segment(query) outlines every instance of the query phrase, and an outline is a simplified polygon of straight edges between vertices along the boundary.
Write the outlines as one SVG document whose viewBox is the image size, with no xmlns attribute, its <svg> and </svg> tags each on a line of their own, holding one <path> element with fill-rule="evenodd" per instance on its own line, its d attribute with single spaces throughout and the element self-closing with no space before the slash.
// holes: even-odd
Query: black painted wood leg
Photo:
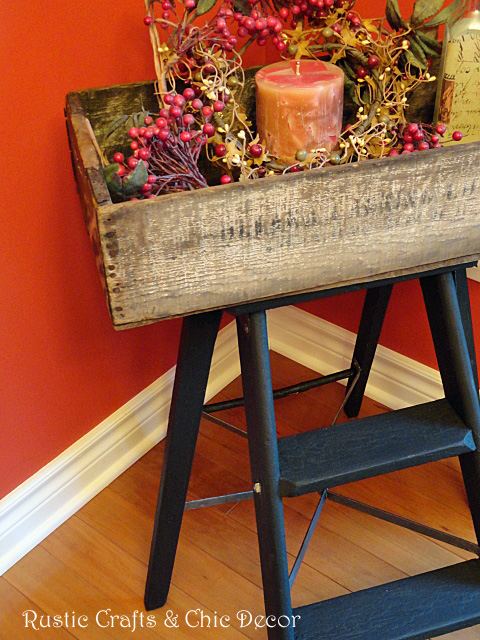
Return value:
<svg viewBox="0 0 480 640">
<path fill-rule="evenodd" d="M 144 601 L 147 611 L 164 605 L 168 595 L 189 481 L 214 346 L 222 314 L 221 310 L 187 317 L 183 321 L 167 434 L 164 460 L 152 541 Z"/>
<path fill-rule="evenodd" d="M 478 373 L 472 321 L 468 284 L 467 273 L 466 269 L 459 269 L 454 271 L 454 276 L 460 311 L 462 318 L 465 335 L 470 355 L 470 359 L 477 390 L 479 385 L 478 380 Z"/>
<path fill-rule="evenodd" d="M 237 317 L 237 325 L 247 425 L 250 459 L 264 592 L 266 616 L 275 616 L 275 621 L 281 616 L 288 616 L 291 621 L 292 611 L 288 572 L 282 498 L 279 494 L 279 464 L 267 332 L 265 311 L 253 313 Z M 283 628 L 276 626 L 268 629 L 268 640 L 293 640 L 294 630 L 291 624 Z"/>
<path fill-rule="evenodd" d="M 367 290 L 355 346 L 352 361 L 352 368 L 356 361 L 362 370 L 351 394 L 344 407 L 344 411 L 348 417 L 356 417 L 359 413 L 369 375 L 375 354 L 393 286 L 387 285 Z M 352 376 L 347 383 L 346 394 L 354 381 Z"/>
<path fill-rule="evenodd" d="M 477 388 L 473 372 L 454 278 L 452 272 L 439 275 L 422 278 L 421 284 L 439 367 L 446 397 L 465 423 L 472 431 L 477 450 L 459 456 L 470 509 L 477 538 L 480 542 L 480 407 Z"/>
</svg>

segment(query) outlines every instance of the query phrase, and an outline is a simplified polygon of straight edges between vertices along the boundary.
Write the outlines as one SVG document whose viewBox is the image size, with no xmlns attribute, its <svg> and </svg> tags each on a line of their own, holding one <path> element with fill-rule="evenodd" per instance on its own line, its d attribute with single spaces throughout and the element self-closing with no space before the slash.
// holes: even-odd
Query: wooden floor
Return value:
<svg viewBox="0 0 480 640">
<path fill-rule="evenodd" d="M 236 613 L 245 609 L 255 615 L 262 614 L 262 595 L 253 506 L 250 501 L 187 512 L 185 516 L 169 600 L 165 608 L 155 612 L 156 627 L 139 626 L 132 632 L 134 610 L 143 612 L 143 592 L 164 443 L 159 444 L 0 578 L 0 639 L 84 639 L 101 640 L 109 638 L 240 640 L 245 637 L 265 639 L 265 631 L 241 626 Z M 292 593 L 294 606 L 321 600 L 461 561 L 472 555 L 329 502 L 326 506 Z M 447 460 L 342 487 L 339 492 L 474 541 L 474 537 L 457 460 Z M 204 420 L 201 430 L 189 492 L 191 499 L 250 489 L 246 441 Z M 342 398 L 344 387 L 335 384 L 276 401 L 278 433 L 284 435 L 329 424 Z M 290 565 L 300 545 L 317 500 L 314 495 L 284 500 Z M 273 383 L 278 387 L 315 376 L 312 372 L 272 352 Z M 232 617 L 230 628 L 187 627 L 185 620 L 187 612 L 200 609 L 215 621 L 214 612 Z M 49 622 L 45 615 L 69 615 L 69 628 L 25 628 L 22 611 L 37 612 L 36 626 Z M 480 640 L 480 626 L 443 637 L 458 640 Z M 218 415 L 244 428 L 244 414 L 240 408 Z M 222 400 L 241 394 L 241 383 L 237 379 L 217 397 Z M 383 412 L 385 408 L 370 400 L 363 401 L 362 416 Z M 164 625 L 167 609 L 178 615 L 179 628 L 170 628 Z M 80 629 L 76 619 L 81 615 L 88 616 L 87 626 Z M 102 612 L 96 624 L 96 614 L 109 608 L 111 616 L 129 616 L 110 619 Z M 191 624 L 199 620 L 192 613 Z"/>
</svg>

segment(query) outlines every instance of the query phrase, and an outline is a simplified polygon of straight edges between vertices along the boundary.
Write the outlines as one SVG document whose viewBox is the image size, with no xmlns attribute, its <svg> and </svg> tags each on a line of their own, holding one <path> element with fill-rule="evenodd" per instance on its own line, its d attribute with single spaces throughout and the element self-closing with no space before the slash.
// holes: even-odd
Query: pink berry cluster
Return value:
<svg viewBox="0 0 480 640">
<path fill-rule="evenodd" d="M 362 25 L 362 20 L 358 13 L 350 11 L 346 13 L 346 19 L 350 24 L 350 25 L 353 29 L 354 30 L 360 28 Z"/>
<path fill-rule="evenodd" d="M 390 156 L 428 150 L 434 148 L 440 148 L 443 146 L 440 140 L 446 132 L 446 128 L 442 123 L 435 126 L 418 123 L 410 123 L 402 127 L 399 137 L 400 141 L 400 146 L 391 150 L 389 154 Z M 463 135 L 460 131 L 455 131 L 452 136 L 452 140 L 459 141 L 462 139 Z M 442 140 L 442 142 L 447 142 L 451 140 Z"/>
<path fill-rule="evenodd" d="M 235 13 L 234 18 L 238 24 L 238 35 L 241 39 L 247 36 L 256 36 L 256 43 L 260 46 L 264 46 L 267 42 L 268 38 L 271 38 L 274 45 L 280 52 L 287 48 L 280 35 L 283 28 L 281 21 L 276 16 L 263 16 L 260 4 L 257 8 L 253 8 L 249 16 L 241 13 Z M 251 5 L 257 5 L 257 0 L 249 0 Z M 279 13 L 286 12 L 288 13 L 288 9 L 281 9 Z"/>
<path fill-rule="evenodd" d="M 302 22 L 304 18 L 314 22 L 319 19 L 323 19 L 328 17 L 335 7 L 343 7 L 345 0 L 294 0 L 292 3 L 279 9 L 278 14 L 282 19 L 287 20 L 291 17 L 291 26 L 295 27 L 298 22 Z M 340 33 L 342 29 L 340 23 L 334 23 L 331 28 L 333 32 Z M 329 34 L 327 37 L 331 37 Z"/>
<path fill-rule="evenodd" d="M 162 11 L 160 24 L 162 27 L 166 26 L 166 21 L 170 21 L 172 17 L 171 14 L 173 7 L 172 3 L 168 0 L 163 0 L 160 4 Z M 151 26 L 153 23 L 153 17 L 149 15 L 144 17 L 144 24 L 147 26 Z M 189 3 L 193 2 L 193 6 L 195 6 L 195 0 L 185 0 Z"/>
<path fill-rule="evenodd" d="M 215 22 L 215 30 L 223 40 L 220 42 L 220 46 L 227 52 L 233 51 L 237 42 L 236 36 L 232 35 L 227 22 L 232 19 L 234 15 L 233 10 L 228 6 L 222 5 L 219 10 Z"/>
<path fill-rule="evenodd" d="M 212 45 L 215 44 L 225 51 L 229 52 L 233 51 L 237 42 L 237 38 L 231 32 L 227 23 L 233 19 L 234 13 L 232 9 L 228 4 L 234 0 L 224 0 L 224 4 L 220 7 L 216 15 L 199 29 L 198 27 L 194 28 L 191 24 L 183 24 L 182 21 L 176 26 L 184 30 L 185 42 L 190 38 L 208 39 Z M 160 5 L 162 10 L 161 17 L 158 21 L 159 26 L 163 29 L 167 29 L 178 22 L 177 16 L 171 13 L 174 9 L 170 0 L 163 0 Z M 196 0 L 184 0 L 184 4 L 187 15 L 197 8 L 197 4 Z M 151 15 L 144 16 L 144 24 L 149 27 L 154 23 L 154 19 Z"/>
<path fill-rule="evenodd" d="M 149 114 L 144 120 L 144 126 L 130 128 L 129 133 L 132 155 L 126 158 L 121 152 L 114 153 L 113 161 L 119 164 L 118 175 L 125 180 L 135 169 L 141 160 L 148 170 L 148 178 L 139 190 L 138 197 L 151 198 L 163 192 L 176 191 L 207 186 L 205 179 L 198 169 L 198 161 L 201 150 L 209 138 L 215 135 L 217 129 L 212 121 L 215 113 L 221 113 L 226 105 L 220 100 L 213 101 L 212 106 L 206 105 L 196 95 L 196 91 L 188 86 L 182 94 L 170 93 L 162 97 L 165 105 L 155 120 Z M 221 179 L 222 184 L 228 184 L 232 179 L 226 173 Z M 224 149 L 223 156 L 226 151 L 225 145 L 216 145 Z"/>
</svg>

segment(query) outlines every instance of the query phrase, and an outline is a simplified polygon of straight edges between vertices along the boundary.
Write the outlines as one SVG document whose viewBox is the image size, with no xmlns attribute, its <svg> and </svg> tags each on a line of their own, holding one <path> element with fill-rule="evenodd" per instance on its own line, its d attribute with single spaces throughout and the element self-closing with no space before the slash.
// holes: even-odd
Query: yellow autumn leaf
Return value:
<svg viewBox="0 0 480 640">
<path fill-rule="evenodd" d="M 372 33 L 379 34 L 379 29 L 377 25 L 375 24 L 376 20 L 368 19 L 364 19 L 363 21 L 363 25 L 367 30 L 368 32 Z"/>
<path fill-rule="evenodd" d="M 227 156 L 238 154 L 242 152 L 242 146 L 237 144 L 236 140 L 234 139 L 232 140 L 224 142 L 227 149 Z"/>
<path fill-rule="evenodd" d="M 373 78 L 369 75 L 368 74 L 365 78 L 365 80 L 372 88 L 375 92 L 377 89 L 377 84 Z"/>
<path fill-rule="evenodd" d="M 295 29 L 294 30 L 288 29 L 290 30 L 283 30 L 282 33 L 286 35 L 291 39 L 295 40 L 299 38 L 303 31 L 303 26 L 301 22 L 298 22 Z"/>
<path fill-rule="evenodd" d="M 239 105 L 237 108 L 237 116 L 240 121 L 241 122 L 246 124 L 247 122 L 248 124 L 247 116 L 245 110 Z"/>
<path fill-rule="evenodd" d="M 311 43 L 310 40 L 304 40 L 302 41 L 297 43 L 297 47 L 298 47 L 297 51 L 295 55 L 295 60 L 299 60 L 303 57 L 306 57 L 311 58 L 312 56 L 308 49 Z"/>
<path fill-rule="evenodd" d="M 353 32 L 346 28 L 342 28 L 340 35 L 346 45 L 356 47 L 358 43 L 356 37 Z"/>
<path fill-rule="evenodd" d="M 342 47 L 344 48 L 335 51 L 330 60 L 331 63 L 334 64 L 339 60 L 345 57 L 345 53 L 346 47 Z"/>
</svg>

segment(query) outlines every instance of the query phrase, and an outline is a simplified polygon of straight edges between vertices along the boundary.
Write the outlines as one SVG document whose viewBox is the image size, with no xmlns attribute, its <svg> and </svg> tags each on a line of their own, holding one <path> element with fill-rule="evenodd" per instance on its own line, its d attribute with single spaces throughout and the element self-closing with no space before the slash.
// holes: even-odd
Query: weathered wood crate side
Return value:
<svg viewBox="0 0 480 640">
<path fill-rule="evenodd" d="M 84 205 L 94 216 L 92 239 L 99 242 L 111 314 L 116 329 L 235 304 L 424 270 L 474 260 L 480 253 L 480 143 L 462 146 L 306 172 L 164 196 L 154 200 L 112 204 L 104 198 L 103 186 L 91 184 L 98 172 L 83 171 L 80 178 L 88 184 L 83 191 Z M 87 151 L 77 139 L 76 143 L 84 168 L 89 168 L 97 155 L 86 140 Z"/>
<path fill-rule="evenodd" d="M 460 147 L 308 172 L 172 195 L 158 199 L 102 207 L 99 213 L 99 230 L 110 278 L 116 284 L 110 285 L 114 320 L 117 325 L 147 321 L 240 303 L 462 262 L 480 253 L 480 143 Z"/>
<path fill-rule="evenodd" d="M 102 165 L 91 139 L 91 134 L 88 127 L 80 95 L 76 93 L 70 93 L 67 98 L 67 102 L 65 111 L 67 131 L 71 152 L 72 162 L 78 193 L 80 197 L 86 228 L 91 241 L 99 273 L 104 291 L 108 298 L 104 261 L 98 230 L 97 210 L 100 205 L 112 203 L 103 175 Z"/>
</svg>

